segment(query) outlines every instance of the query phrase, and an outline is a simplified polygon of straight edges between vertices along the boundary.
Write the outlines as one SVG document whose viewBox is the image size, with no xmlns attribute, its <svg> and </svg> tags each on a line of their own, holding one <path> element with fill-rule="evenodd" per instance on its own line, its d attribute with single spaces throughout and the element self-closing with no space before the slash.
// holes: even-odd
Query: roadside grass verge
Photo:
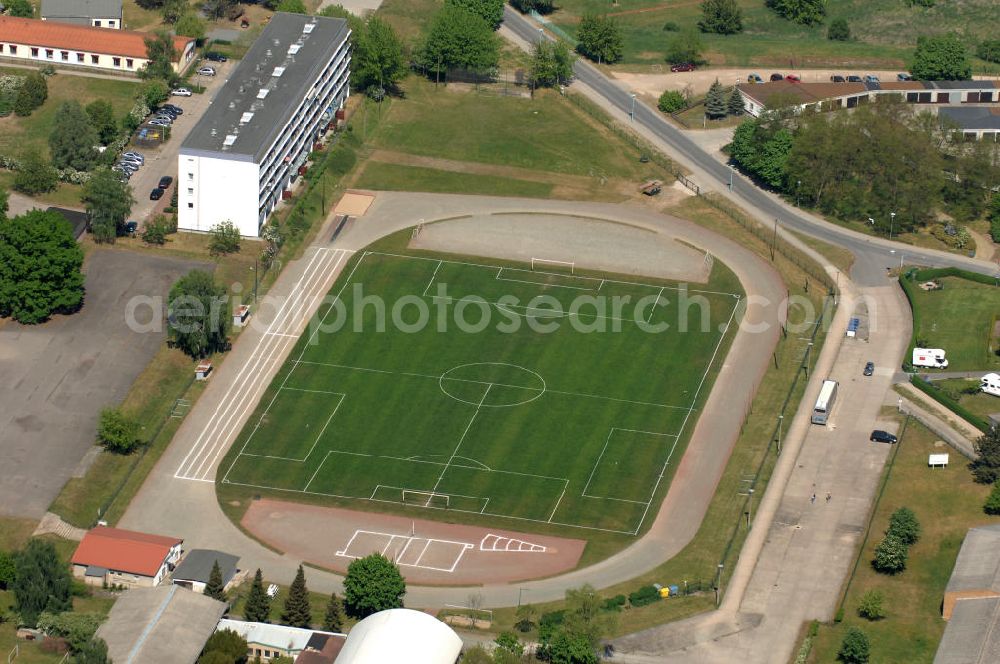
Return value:
<svg viewBox="0 0 1000 664">
<path fill-rule="evenodd" d="M 960 406 L 982 419 L 988 421 L 990 415 L 1000 412 L 1000 398 L 978 390 L 980 383 L 979 379 L 974 378 L 970 379 L 949 379 L 933 381 L 933 385 L 939 388 L 950 396 L 955 397 Z M 977 389 L 972 395 L 964 390 Z"/>
<path fill-rule="evenodd" d="M 759 471 L 755 488 L 756 495 L 763 495 L 776 459 L 771 439 L 781 407 L 785 401 L 804 357 L 807 344 L 796 335 L 790 334 L 780 340 L 775 350 L 775 358 L 762 379 L 745 424 L 696 536 L 678 555 L 651 571 L 626 582 L 600 591 L 602 597 L 628 594 L 652 583 L 699 586 L 710 588 L 714 582 L 716 567 L 728 545 L 730 553 L 726 560 L 722 582 L 724 588 L 746 535 L 745 519 L 746 497 L 740 493 L 746 485 L 743 480 Z M 715 606 L 714 592 L 709 591 L 673 597 L 639 608 L 630 608 L 620 612 L 612 636 L 630 633 L 667 622 L 681 619 L 709 610 Z M 679 205 L 667 208 L 662 211 L 690 220 L 736 240 L 759 255 L 770 260 L 769 245 L 759 237 L 747 232 L 735 221 L 701 199 L 689 198 Z M 779 252 L 775 257 L 774 266 L 788 286 L 790 294 L 807 297 L 819 311 L 823 292 L 814 287 L 807 293 L 803 287 L 808 275 Z M 516 609 L 512 607 L 495 610 L 493 631 L 513 630 Z M 804 392 L 806 380 L 799 380 L 790 398 L 790 408 L 794 408 Z M 566 608 L 562 601 L 536 605 L 540 613 Z M 825 331 L 821 328 L 814 340 L 819 348 L 825 339 Z M 538 635 L 533 631 L 523 636 L 530 639 Z M 818 354 L 811 354 L 810 366 Z M 742 409 L 746 403 L 733 405 Z M 531 603 L 528 595 L 524 603 Z"/>
<path fill-rule="evenodd" d="M 941 606 L 945 589 L 967 529 L 998 522 L 997 518 L 985 515 L 981 509 L 990 487 L 975 483 L 960 455 L 952 453 L 953 462 L 946 468 L 928 468 L 927 455 L 948 450 L 939 446 L 935 435 L 911 418 L 891 464 L 885 469 L 884 490 L 874 510 L 870 532 L 862 546 L 860 561 L 845 594 L 843 622 L 820 625 L 808 662 L 833 662 L 848 627 L 859 626 L 870 638 L 872 661 L 906 664 L 932 663 L 946 623 L 941 617 Z M 886 529 L 892 511 L 904 506 L 914 511 L 922 527 L 921 539 L 911 547 L 906 571 L 890 577 L 876 573 L 870 563 Z M 874 622 L 859 618 L 857 611 L 861 595 L 871 590 L 882 592 L 887 618 Z"/>
<path fill-rule="evenodd" d="M 82 186 L 70 183 L 60 182 L 55 190 L 30 197 L 41 206 L 51 206 L 81 209 Z M 15 177 L 15 172 L 7 170 L 0 170 L 0 187 L 7 191 L 14 191 L 13 185 Z"/>
<path fill-rule="evenodd" d="M 548 183 L 467 173 L 460 173 L 436 169 L 368 161 L 364 165 L 354 183 L 355 187 L 365 189 L 443 193 L 450 193 L 549 198 L 554 187 Z"/>
<path fill-rule="evenodd" d="M 855 259 L 853 253 L 848 250 L 825 242 L 809 236 L 792 231 L 788 231 L 798 239 L 830 261 L 831 264 L 846 275 L 849 275 Z"/>
</svg>

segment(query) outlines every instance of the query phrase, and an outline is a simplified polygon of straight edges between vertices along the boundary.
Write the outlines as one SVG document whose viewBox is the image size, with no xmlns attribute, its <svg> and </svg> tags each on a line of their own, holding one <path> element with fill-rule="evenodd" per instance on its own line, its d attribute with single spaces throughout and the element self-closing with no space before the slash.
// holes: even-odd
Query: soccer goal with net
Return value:
<svg viewBox="0 0 1000 664">
<path fill-rule="evenodd" d="M 575 262 L 531 257 L 531 271 L 564 273 L 571 274 L 575 274 Z"/>
</svg>

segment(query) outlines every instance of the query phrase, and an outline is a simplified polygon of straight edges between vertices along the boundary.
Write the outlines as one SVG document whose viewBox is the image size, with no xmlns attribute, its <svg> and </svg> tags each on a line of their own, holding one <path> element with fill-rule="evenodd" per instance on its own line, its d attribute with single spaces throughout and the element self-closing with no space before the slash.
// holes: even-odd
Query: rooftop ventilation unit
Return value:
<svg viewBox="0 0 1000 664">
<path fill-rule="evenodd" d="M 305 34 L 309 34 L 313 31 L 315 27 L 315 23 L 306 23 L 303 28 L 303 33 Z"/>
<path fill-rule="evenodd" d="M 240 122 L 241 125 L 244 125 L 250 122 L 254 115 L 254 112 L 244 112 L 241 117 Z"/>
<path fill-rule="evenodd" d="M 269 93 L 269 89 L 265 88 L 261 88 L 258 92 L 256 98 L 261 100 L 267 97 L 268 93 Z"/>
<path fill-rule="evenodd" d="M 293 56 L 298 53 L 301 47 L 302 46 L 298 43 L 290 45 L 287 53 L 289 56 Z"/>
<path fill-rule="evenodd" d="M 277 66 L 273 71 L 272 76 L 275 77 L 280 77 L 285 71 L 285 67 L 281 66 Z"/>
<path fill-rule="evenodd" d="M 237 136 L 233 134 L 230 134 L 225 137 L 223 144 L 224 147 L 229 147 L 233 146 L 237 138 Z"/>
</svg>

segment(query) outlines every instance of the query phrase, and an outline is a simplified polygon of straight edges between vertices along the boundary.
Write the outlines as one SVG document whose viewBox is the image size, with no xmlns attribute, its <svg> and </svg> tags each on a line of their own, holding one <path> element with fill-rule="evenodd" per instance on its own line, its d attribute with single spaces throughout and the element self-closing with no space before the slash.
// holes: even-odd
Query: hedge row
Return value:
<svg viewBox="0 0 1000 664">
<path fill-rule="evenodd" d="M 952 398 L 942 390 L 929 381 L 925 380 L 919 376 L 915 374 L 911 376 L 911 384 L 918 389 L 922 391 L 971 424 L 985 433 L 989 431 L 991 427 L 989 421 L 973 413 Z"/>
</svg>

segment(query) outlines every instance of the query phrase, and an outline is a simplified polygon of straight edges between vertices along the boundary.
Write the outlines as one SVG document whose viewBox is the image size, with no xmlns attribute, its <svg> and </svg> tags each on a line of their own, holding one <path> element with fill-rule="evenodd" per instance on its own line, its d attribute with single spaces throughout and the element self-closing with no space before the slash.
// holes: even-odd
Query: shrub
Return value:
<svg viewBox="0 0 1000 664">
<path fill-rule="evenodd" d="M 629 594 L 629 602 L 634 607 L 640 607 L 654 603 L 660 599 L 659 592 L 653 585 L 645 586 Z"/>
<path fill-rule="evenodd" d="M 885 574 L 897 574 L 905 569 L 908 553 L 907 545 L 897 537 L 891 534 L 887 534 L 876 548 L 872 563 L 875 570 Z"/>
<path fill-rule="evenodd" d="M 666 32 L 680 32 L 681 28 L 679 24 L 673 21 L 668 21 L 663 25 L 662 30 Z"/>
<path fill-rule="evenodd" d="M 658 102 L 658 108 L 665 113 L 674 113 L 681 110 L 687 106 L 687 102 L 684 96 L 681 92 L 674 90 L 667 90 L 662 93 Z"/>
<path fill-rule="evenodd" d="M 1000 480 L 994 484 L 990 494 L 984 504 L 983 508 L 985 513 L 993 515 L 1000 515 Z"/>
<path fill-rule="evenodd" d="M 209 250 L 212 255 L 219 255 L 239 252 L 241 237 L 239 231 L 232 222 L 227 220 L 218 224 L 211 229 L 211 238 L 209 242 Z"/>
<path fill-rule="evenodd" d="M 847 664 L 868 664 L 870 653 L 870 645 L 868 637 L 863 631 L 856 627 L 851 627 L 843 639 L 842 644 L 838 652 L 838 659 Z"/>
<path fill-rule="evenodd" d="M 148 244 L 157 245 L 164 245 L 168 231 L 168 221 L 164 215 L 157 215 L 154 219 L 148 222 L 144 227 L 141 236 L 143 241 Z"/>
<path fill-rule="evenodd" d="M 902 507 L 894 511 L 891 516 L 887 533 L 896 536 L 906 545 L 911 545 L 918 541 L 921 533 L 921 527 L 913 511 L 906 507 Z"/>
<path fill-rule="evenodd" d="M 861 598 L 858 608 L 858 615 L 868 620 L 872 621 L 879 620 L 885 617 L 885 611 L 883 605 L 883 594 L 877 590 L 869 590 Z"/>
<path fill-rule="evenodd" d="M 827 34 L 827 39 L 835 41 L 846 41 L 850 40 L 851 35 L 849 26 L 845 18 L 839 18 L 833 20 L 828 27 Z"/>
<path fill-rule="evenodd" d="M 618 611 L 622 609 L 626 602 L 626 596 L 622 594 L 619 594 L 604 601 L 601 608 L 606 611 Z"/>
<path fill-rule="evenodd" d="M 100 414 L 97 435 L 98 442 L 108 451 L 123 454 L 130 454 L 139 445 L 139 426 L 137 422 L 127 416 L 118 408 L 104 408 Z"/>
</svg>

